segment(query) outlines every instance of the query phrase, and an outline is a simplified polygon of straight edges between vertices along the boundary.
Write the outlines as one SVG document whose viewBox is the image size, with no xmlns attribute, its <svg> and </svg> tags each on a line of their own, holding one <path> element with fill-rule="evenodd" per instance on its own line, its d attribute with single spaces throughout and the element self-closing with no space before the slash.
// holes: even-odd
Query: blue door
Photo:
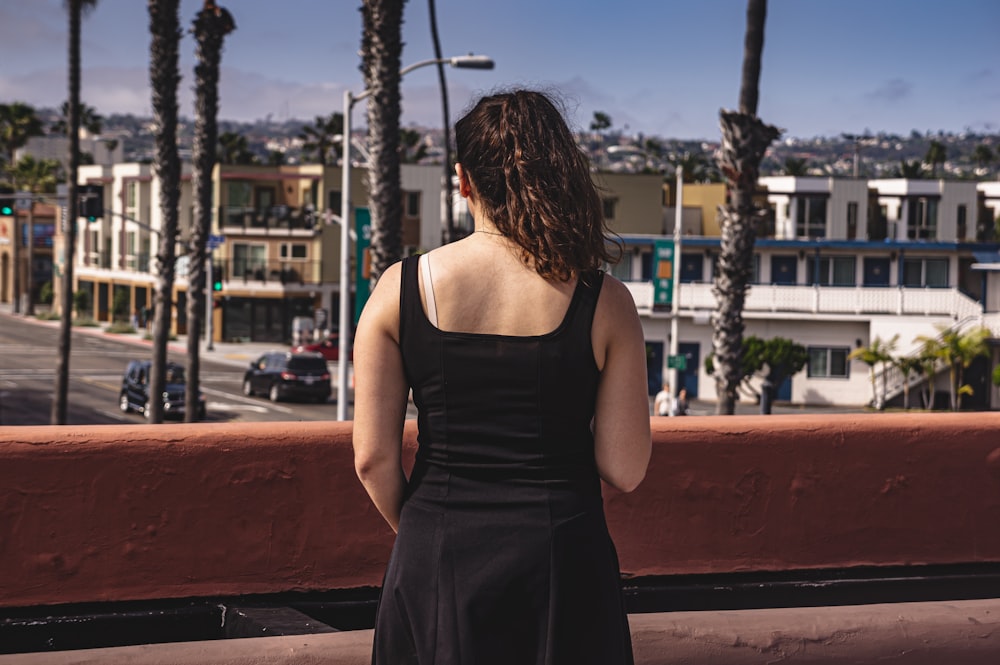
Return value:
<svg viewBox="0 0 1000 665">
<path fill-rule="evenodd" d="M 890 258 L 865 257 L 863 262 L 864 274 L 863 286 L 889 286 Z"/>
<path fill-rule="evenodd" d="M 653 342 L 645 341 L 647 370 L 647 386 L 649 395 L 654 395 L 661 389 L 663 382 L 664 346 L 664 342 Z"/>
<path fill-rule="evenodd" d="M 678 354 L 686 358 L 686 368 L 684 372 L 678 372 L 678 378 L 677 383 L 679 387 L 675 389 L 675 395 L 681 386 L 687 391 L 688 400 L 698 398 L 698 380 L 700 356 L 700 344 L 679 342 L 678 345 Z"/>
<path fill-rule="evenodd" d="M 797 277 L 798 258 L 794 255 L 775 255 L 771 257 L 771 283 L 782 285 L 794 285 L 798 282 Z"/>
<path fill-rule="evenodd" d="M 778 388 L 775 397 L 775 401 L 784 401 L 786 402 L 791 401 L 792 393 L 792 377 L 787 377 Z"/>
</svg>

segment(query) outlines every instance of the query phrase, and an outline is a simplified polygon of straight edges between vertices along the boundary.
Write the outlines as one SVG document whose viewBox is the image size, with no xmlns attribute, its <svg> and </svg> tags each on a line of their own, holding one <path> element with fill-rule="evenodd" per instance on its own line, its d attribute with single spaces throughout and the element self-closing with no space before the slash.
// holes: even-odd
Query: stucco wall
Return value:
<svg viewBox="0 0 1000 665">
<path fill-rule="evenodd" d="M 370 504 L 353 472 L 349 422 L 0 428 L 0 606 L 11 607 L 93 601 L 232 595 L 379 585 L 393 537 Z M 1000 413 L 653 418 L 654 448 L 649 474 L 640 488 L 628 496 L 606 489 L 607 515 L 626 575 L 647 575 L 886 565 L 1000 561 Z M 414 423 L 407 426 L 407 460 L 412 459 Z"/>
</svg>

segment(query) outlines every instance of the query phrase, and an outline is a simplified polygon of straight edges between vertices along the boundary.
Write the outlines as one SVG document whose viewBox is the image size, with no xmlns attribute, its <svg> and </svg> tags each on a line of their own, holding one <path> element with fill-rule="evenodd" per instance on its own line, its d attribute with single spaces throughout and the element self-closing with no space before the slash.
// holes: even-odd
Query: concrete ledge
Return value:
<svg viewBox="0 0 1000 665">
<path fill-rule="evenodd" d="M 937 665 L 948 662 L 970 665 L 996 665 L 1000 660 L 1000 599 L 941 603 L 906 603 L 858 606 L 645 614 L 630 615 L 636 665 L 678 665 L 690 663 L 710 663 L 714 665 L 762 665 L 770 663 L 838 665 L 878 662 L 911 665 Z M 75 651 L 0 656 L 0 665 L 321 665 L 369 665 L 372 630 L 340 633 L 150 645 Z"/>
<path fill-rule="evenodd" d="M 379 586 L 394 537 L 371 504 L 354 474 L 350 422 L 278 423 L 52 427 L 0 427 L 0 607 L 14 608 L 77 603 L 238 596 Z M 604 490 L 608 521 L 625 575 L 644 576 L 1000 562 L 1000 413 L 910 414 L 748 416 L 653 419 L 654 452 L 646 480 L 633 494 Z M 405 432 L 405 459 L 411 462 L 415 448 L 415 422 L 409 421 Z"/>
</svg>

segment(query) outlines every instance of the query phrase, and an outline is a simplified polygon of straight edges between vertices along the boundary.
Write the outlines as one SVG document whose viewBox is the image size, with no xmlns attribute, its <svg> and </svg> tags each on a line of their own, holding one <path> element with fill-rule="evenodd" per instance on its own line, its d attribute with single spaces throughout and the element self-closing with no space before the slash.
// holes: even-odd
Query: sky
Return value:
<svg viewBox="0 0 1000 665">
<path fill-rule="evenodd" d="M 494 71 L 446 68 L 452 122 L 482 93 L 517 86 L 547 89 L 561 98 L 573 128 L 587 129 L 596 110 L 610 115 L 614 129 L 666 138 L 718 140 L 718 110 L 737 106 L 740 85 L 746 0 L 436 0 L 442 55 L 484 54 L 497 62 Z M 1000 0 L 772 0 L 768 3 L 758 116 L 782 129 L 785 137 L 804 138 L 866 132 L 999 132 L 1000 124 Z M 342 109 L 342 91 L 364 89 L 359 53 L 362 24 L 359 0 L 219 0 L 233 15 L 238 28 L 225 39 L 220 86 L 220 119 L 235 121 L 313 119 Z M 101 114 L 126 113 L 151 116 L 148 67 L 150 39 L 147 2 L 140 0 L 100 0 L 82 22 L 82 100 Z M 0 102 L 22 101 L 38 107 L 58 107 L 67 97 L 67 19 L 62 0 L 0 0 Z M 435 67 L 425 67 L 407 74 L 402 82 L 403 126 L 440 126 L 443 121 Z M 427 1 L 411 0 L 405 4 L 402 65 L 434 57 Z M 202 1 L 181 0 L 180 115 L 192 118 L 195 44 L 189 30 Z M 354 107 L 354 126 L 364 125 L 364 109 Z"/>
</svg>

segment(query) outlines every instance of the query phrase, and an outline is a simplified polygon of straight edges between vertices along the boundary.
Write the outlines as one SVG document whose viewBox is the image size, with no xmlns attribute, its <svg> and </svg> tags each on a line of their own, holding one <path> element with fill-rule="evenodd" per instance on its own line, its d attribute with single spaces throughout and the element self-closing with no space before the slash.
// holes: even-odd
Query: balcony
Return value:
<svg viewBox="0 0 1000 665">
<path fill-rule="evenodd" d="M 295 208 L 285 205 L 278 205 L 264 208 L 237 206 L 219 206 L 219 226 L 224 234 L 235 233 L 269 233 L 274 232 L 288 234 L 295 232 L 312 232 L 317 224 L 316 214 L 313 209 L 304 207 Z"/>
<path fill-rule="evenodd" d="M 899 315 L 950 316 L 957 319 L 982 315 L 982 305 L 954 288 L 944 288 L 796 286 L 753 284 L 748 292 L 744 311 L 767 313 L 804 313 L 842 315 L 863 315 L 880 314 Z M 679 290 L 679 310 L 714 310 L 717 306 L 711 283 L 683 283 Z M 649 313 L 652 309 L 654 291 L 652 282 L 625 282 L 640 313 Z"/>
<path fill-rule="evenodd" d="M 216 261 L 215 266 L 221 273 L 224 284 L 228 283 L 249 284 L 271 284 L 290 285 L 319 284 L 322 279 L 321 261 L 246 259 L 235 258 L 223 261 Z"/>
</svg>

